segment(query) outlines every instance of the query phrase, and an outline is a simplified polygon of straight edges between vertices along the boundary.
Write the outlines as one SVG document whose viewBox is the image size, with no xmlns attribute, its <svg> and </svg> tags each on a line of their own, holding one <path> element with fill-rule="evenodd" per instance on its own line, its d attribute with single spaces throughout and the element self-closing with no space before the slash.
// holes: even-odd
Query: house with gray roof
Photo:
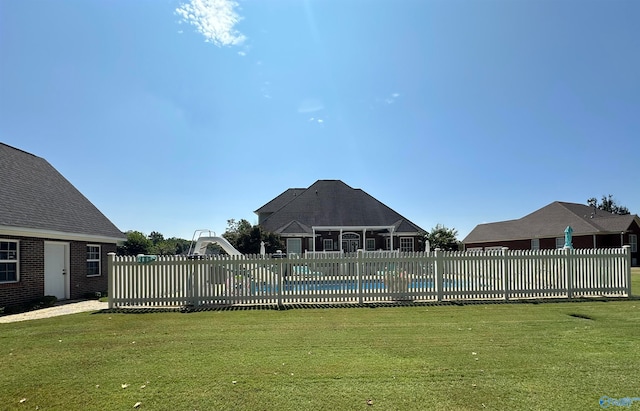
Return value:
<svg viewBox="0 0 640 411">
<path fill-rule="evenodd" d="M 123 233 L 49 163 L 42 158 L 0 142 L 0 229 L 0 308 L 29 302 L 46 295 L 51 295 L 61 299 L 75 299 L 107 290 L 107 253 L 116 251 L 116 243 L 126 240 Z"/>
<path fill-rule="evenodd" d="M 564 231 L 569 225 L 573 231 L 573 248 L 618 248 L 624 245 L 629 245 L 631 250 L 632 266 L 638 266 L 640 260 L 638 250 L 638 237 L 640 233 L 640 218 L 634 214 L 622 215 L 612 214 L 596 208 L 581 204 L 556 201 L 519 219 L 477 225 L 463 240 L 466 250 L 484 250 L 505 247 L 515 250 L 532 249 L 545 249 L 562 248 L 564 244 Z"/>
<path fill-rule="evenodd" d="M 319 180 L 307 188 L 292 188 L 288 189 L 255 211 L 259 218 L 258 223 L 264 230 L 279 234 L 286 243 L 286 252 L 290 254 L 299 254 L 308 251 L 353 252 L 359 249 L 376 250 L 423 251 L 426 231 L 362 190 L 351 187 L 339 180 Z"/>
</svg>

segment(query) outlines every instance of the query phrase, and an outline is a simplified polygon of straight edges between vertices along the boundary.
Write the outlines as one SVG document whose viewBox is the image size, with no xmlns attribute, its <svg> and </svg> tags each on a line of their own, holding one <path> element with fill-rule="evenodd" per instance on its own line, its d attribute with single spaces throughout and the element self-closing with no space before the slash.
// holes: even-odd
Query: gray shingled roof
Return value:
<svg viewBox="0 0 640 411">
<path fill-rule="evenodd" d="M 272 213 L 276 211 L 290 201 L 299 194 L 306 190 L 306 188 L 290 188 L 255 211 L 256 214 L 268 213 Z"/>
<path fill-rule="evenodd" d="M 110 221 L 85 197 L 53 167 L 44 159 L 2 143 L 0 144 L 0 229 L 18 229 L 26 232 L 43 231 L 69 234 L 71 238 L 80 236 L 113 241 L 126 239 L 123 233 Z"/>
<path fill-rule="evenodd" d="M 257 214 L 273 212 L 261 224 L 268 231 L 284 233 L 293 230 L 303 229 L 310 234 L 312 226 L 395 226 L 395 232 L 416 233 L 424 233 L 424 230 L 379 201 L 360 189 L 355 189 L 339 180 L 319 180 L 306 189 L 289 189 L 256 211 Z M 277 210 L 274 205 L 280 206 Z M 292 222 L 296 223 L 291 227 Z"/>
<path fill-rule="evenodd" d="M 638 215 L 614 215 L 601 210 L 595 210 L 589 206 L 575 203 L 559 202 L 554 202 L 519 219 L 478 225 L 464 238 L 463 243 L 474 243 L 541 238 L 562 237 L 567 226 L 571 226 L 573 230 L 573 235 L 584 235 L 610 233 L 617 233 L 627 230 L 634 220 L 638 219 Z"/>
</svg>

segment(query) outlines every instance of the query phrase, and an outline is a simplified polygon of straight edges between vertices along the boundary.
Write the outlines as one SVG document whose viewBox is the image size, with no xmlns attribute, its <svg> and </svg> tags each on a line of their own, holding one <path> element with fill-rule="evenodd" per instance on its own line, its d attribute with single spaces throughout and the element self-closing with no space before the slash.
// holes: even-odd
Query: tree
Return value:
<svg viewBox="0 0 640 411">
<path fill-rule="evenodd" d="M 259 225 L 251 225 L 247 220 L 243 219 L 236 221 L 234 218 L 227 220 L 228 227 L 223 236 L 226 239 L 239 251 L 244 254 L 256 254 L 260 253 L 261 242 L 265 242 L 265 249 L 266 253 L 274 253 L 276 250 L 284 248 L 282 242 L 279 236 L 273 233 L 264 231 Z"/>
<path fill-rule="evenodd" d="M 148 237 L 154 245 L 158 244 L 160 242 L 164 241 L 164 236 L 160 233 L 156 231 L 152 231 L 149 235 Z"/>
<path fill-rule="evenodd" d="M 595 197 L 590 198 L 587 200 L 587 204 L 595 209 L 599 209 L 613 214 L 624 215 L 630 214 L 630 213 L 627 207 L 619 205 L 616 203 L 611 194 L 607 196 L 603 195 L 600 204 Z"/>
<path fill-rule="evenodd" d="M 447 228 L 443 225 L 437 223 L 436 227 L 432 228 L 430 233 L 426 234 L 425 239 L 429 241 L 431 250 L 438 248 L 442 250 L 452 250 L 457 251 L 459 248 L 459 242 L 456 238 L 458 234 L 457 230 Z"/>
<path fill-rule="evenodd" d="M 130 231 L 132 230 L 126 232 L 127 240 L 122 244 L 124 245 L 118 247 L 118 255 L 127 255 L 134 256 L 138 254 L 148 254 L 152 246 L 152 241 L 147 238 L 144 234 L 138 231 Z"/>
</svg>

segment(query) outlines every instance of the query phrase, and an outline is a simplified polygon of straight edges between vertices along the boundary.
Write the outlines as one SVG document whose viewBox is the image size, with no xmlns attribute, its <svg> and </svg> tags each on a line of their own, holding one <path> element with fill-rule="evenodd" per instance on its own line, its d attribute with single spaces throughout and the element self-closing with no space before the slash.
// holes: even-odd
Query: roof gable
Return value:
<svg viewBox="0 0 640 411">
<path fill-rule="evenodd" d="M 395 226 L 409 232 L 424 232 L 424 230 L 360 189 L 355 189 L 339 180 L 319 180 L 303 191 L 299 192 L 260 223 L 266 230 L 276 232 L 281 230 L 292 221 L 296 221 L 308 227 L 319 226 Z M 267 204 L 276 203 L 281 195 Z M 265 210 L 265 205 L 257 211 Z M 282 194 L 289 194 L 291 189 Z"/>
<path fill-rule="evenodd" d="M 115 240 L 125 239 L 123 233 L 112 223 L 85 197 L 53 167 L 44 159 L 2 143 L 0 143 L 0 193 L 0 228 L 29 232 L 53 232 Z"/>
</svg>

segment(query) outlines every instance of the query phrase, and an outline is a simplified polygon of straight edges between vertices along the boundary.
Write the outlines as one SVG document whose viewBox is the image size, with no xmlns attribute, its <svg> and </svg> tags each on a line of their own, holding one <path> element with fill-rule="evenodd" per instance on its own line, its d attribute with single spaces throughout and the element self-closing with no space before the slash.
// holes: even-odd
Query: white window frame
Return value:
<svg viewBox="0 0 640 411">
<path fill-rule="evenodd" d="M 101 276 L 102 270 L 101 271 L 102 266 L 101 261 L 101 246 L 98 244 L 87 244 L 87 254 L 86 258 L 87 268 L 87 277 L 96 277 Z M 96 263 L 97 261 L 98 273 L 90 273 L 89 266 L 90 263 Z M 89 249 L 94 248 L 94 251 Z M 97 259 L 96 256 L 96 250 L 97 252 Z"/>
<path fill-rule="evenodd" d="M 388 250 L 392 250 L 391 241 L 391 237 L 386 237 L 385 240 L 385 249 Z"/>
<path fill-rule="evenodd" d="M 629 234 L 629 241 L 631 249 L 630 251 L 635 254 L 638 250 L 638 236 L 635 234 Z"/>
<path fill-rule="evenodd" d="M 309 237 L 308 239 L 308 243 L 307 250 L 312 251 L 314 250 L 314 244 L 315 238 L 313 237 Z"/>
<path fill-rule="evenodd" d="M 366 251 L 374 251 L 375 249 L 375 239 L 373 238 L 366 238 L 366 242 L 365 240 L 366 246 Z"/>
<path fill-rule="evenodd" d="M 564 248 L 565 242 L 565 238 L 563 237 L 556 237 L 555 240 L 556 245 L 556 249 L 559 249 Z"/>
<path fill-rule="evenodd" d="M 333 249 L 333 239 L 323 239 L 323 251 L 332 251 Z"/>
<path fill-rule="evenodd" d="M 286 245 L 287 255 L 300 255 L 302 252 L 302 239 L 300 238 L 287 238 L 286 241 Z M 293 249 L 298 250 L 296 251 L 292 251 Z"/>
<path fill-rule="evenodd" d="M 531 239 L 531 250 L 540 250 L 540 240 L 537 238 L 533 238 L 535 239 Z"/>
<path fill-rule="evenodd" d="M 414 244 L 415 242 L 413 237 L 400 237 L 399 243 L 401 252 L 413 252 L 414 250 Z"/>
<path fill-rule="evenodd" d="M 16 275 L 15 280 L 0 280 L 0 283 L 16 283 L 20 281 L 19 253 L 19 240 L 0 239 L 0 245 L 4 243 L 11 243 L 15 244 L 15 254 L 13 254 L 13 250 L 9 250 L 8 245 L 6 250 L 0 246 L 0 263 L 5 264 L 15 264 L 15 269 Z"/>
</svg>

